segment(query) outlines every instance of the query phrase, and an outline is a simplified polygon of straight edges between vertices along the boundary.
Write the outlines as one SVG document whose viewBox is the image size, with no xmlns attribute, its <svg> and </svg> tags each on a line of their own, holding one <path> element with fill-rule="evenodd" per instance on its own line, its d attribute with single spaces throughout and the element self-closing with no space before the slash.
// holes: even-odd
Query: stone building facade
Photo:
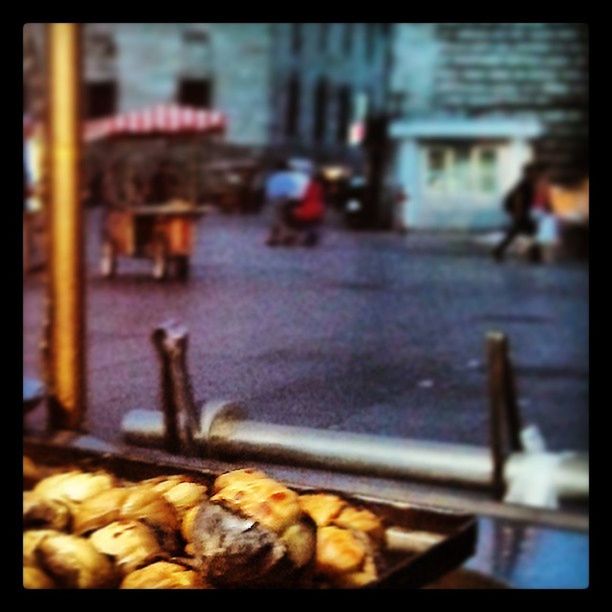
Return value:
<svg viewBox="0 0 612 612">
<path fill-rule="evenodd" d="M 407 224 L 415 227 L 482 227 L 495 225 L 505 220 L 499 204 L 504 190 L 517 179 L 522 165 L 530 158 L 544 162 L 562 182 L 571 182 L 585 172 L 588 162 L 588 30 L 585 24 L 559 23 L 451 23 L 421 24 L 395 24 L 390 78 L 391 102 L 399 117 L 391 131 L 396 147 L 395 164 L 391 172 L 413 196 L 405 214 Z M 481 174 L 483 184 L 490 181 L 487 190 L 475 186 Z"/>
<path fill-rule="evenodd" d="M 394 118 L 390 127 L 391 154 L 387 179 L 402 186 L 411 198 L 403 212 L 382 210 L 380 218 L 389 219 L 397 213 L 412 227 L 489 227 L 505 221 L 500 205 L 504 190 L 516 180 L 525 161 L 535 158 L 550 164 L 564 180 L 572 180 L 571 172 L 580 171 L 588 164 L 588 30 L 585 24 L 559 23 L 395 23 L 192 23 L 184 24 L 87 24 L 84 29 L 84 79 L 87 116 L 100 116 L 159 102 L 175 101 L 198 106 L 211 106 L 226 112 L 230 124 L 225 140 L 238 146 L 289 154 L 305 154 L 320 160 L 346 161 L 360 166 L 364 152 L 357 141 L 350 142 L 351 130 L 369 114 L 386 114 Z M 28 106 L 36 106 L 44 69 L 43 26 L 34 24 L 24 28 L 24 93 Z"/>
<path fill-rule="evenodd" d="M 317 155 L 325 159 L 337 159 L 346 156 L 359 157 L 360 151 L 358 146 L 351 147 L 350 128 L 365 119 L 366 115 L 386 111 L 390 40 L 390 28 L 388 24 L 376 23 L 306 23 L 302 24 L 273 24 L 274 52 L 273 56 L 272 115 L 271 137 L 273 145 Z"/>
<path fill-rule="evenodd" d="M 348 130 L 358 108 L 363 115 L 369 102 L 372 109 L 384 105 L 386 44 L 387 37 L 383 24 L 287 24 L 277 23 L 103 24 L 85 24 L 83 40 L 83 73 L 86 92 L 85 114 L 92 117 L 124 111 L 160 102 L 175 102 L 217 108 L 228 115 L 227 141 L 237 145 L 280 148 L 289 152 L 338 153 L 347 149 Z M 43 27 L 39 25 L 26 26 L 24 45 L 36 46 L 43 53 Z"/>
</svg>

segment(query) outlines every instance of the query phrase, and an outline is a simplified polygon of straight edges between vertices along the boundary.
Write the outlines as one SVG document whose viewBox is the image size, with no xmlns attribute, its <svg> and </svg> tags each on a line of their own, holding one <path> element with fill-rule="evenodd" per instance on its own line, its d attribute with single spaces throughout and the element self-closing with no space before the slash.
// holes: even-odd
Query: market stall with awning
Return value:
<svg viewBox="0 0 612 612">
<path fill-rule="evenodd" d="M 168 265 L 173 261 L 180 278 L 186 278 L 189 258 L 195 242 L 194 224 L 205 208 L 200 207 L 203 158 L 203 149 L 216 142 L 215 135 L 222 135 L 226 126 L 226 118 L 222 112 L 172 104 L 159 104 L 109 117 L 90 121 L 85 124 L 83 138 L 89 153 L 87 166 L 92 177 L 100 179 L 107 187 L 100 200 L 112 209 L 107 211 L 104 221 L 101 269 L 104 277 L 114 276 L 118 256 L 154 258 L 153 275 L 159 279 L 166 277 Z M 90 180 L 91 185 L 100 183 Z"/>
</svg>

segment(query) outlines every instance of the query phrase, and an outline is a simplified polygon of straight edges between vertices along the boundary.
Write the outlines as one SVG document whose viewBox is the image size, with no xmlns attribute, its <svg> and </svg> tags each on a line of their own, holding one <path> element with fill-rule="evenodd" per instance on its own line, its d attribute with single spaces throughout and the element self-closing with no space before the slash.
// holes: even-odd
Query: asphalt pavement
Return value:
<svg viewBox="0 0 612 612">
<path fill-rule="evenodd" d="M 317 248 L 266 248 L 267 216 L 226 216 L 215 213 L 201 220 L 190 281 L 153 281 L 147 260 L 120 260 L 118 277 L 108 281 L 98 277 L 100 210 L 91 209 L 87 218 L 88 287 L 88 430 L 104 439 L 117 440 L 121 416 L 131 408 L 159 408 L 159 365 L 150 338 L 154 326 L 172 317 L 190 329 L 188 363 L 197 399 L 225 398 L 243 402 L 251 419 L 287 424 L 482 445 L 488 442 L 488 409 L 484 334 L 496 329 L 509 335 L 523 420 L 539 427 L 549 448 L 588 450 L 588 264 L 573 261 L 535 266 L 513 258 L 499 265 L 488 256 L 488 249 L 466 234 L 416 232 L 403 235 L 384 232 L 353 232 L 332 221 Z M 44 297 L 44 273 L 27 275 L 24 282 L 24 375 L 39 376 L 39 355 Z M 41 420 L 40 410 L 26 417 L 33 426 Z"/>
</svg>

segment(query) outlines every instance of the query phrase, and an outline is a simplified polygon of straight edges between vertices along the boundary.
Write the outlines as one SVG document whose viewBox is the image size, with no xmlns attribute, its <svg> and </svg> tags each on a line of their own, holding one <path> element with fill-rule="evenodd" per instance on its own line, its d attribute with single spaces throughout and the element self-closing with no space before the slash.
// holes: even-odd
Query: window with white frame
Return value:
<svg viewBox="0 0 612 612">
<path fill-rule="evenodd" d="M 425 192 L 431 195 L 495 195 L 499 189 L 498 173 L 499 167 L 499 151 L 497 146 L 492 145 L 456 144 L 452 145 L 440 144 L 432 144 L 424 147 L 424 172 Z"/>
</svg>

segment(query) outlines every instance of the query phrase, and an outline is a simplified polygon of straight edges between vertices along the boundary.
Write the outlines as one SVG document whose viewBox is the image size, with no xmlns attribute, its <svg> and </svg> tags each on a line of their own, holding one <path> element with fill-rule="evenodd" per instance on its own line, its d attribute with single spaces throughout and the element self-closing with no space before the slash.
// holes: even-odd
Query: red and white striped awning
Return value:
<svg viewBox="0 0 612 612">
<path fill-rule="evenodd" d="M 89 121 L 84 124 L 84 140 L 88 142 L 123 135 L 166 135 L 182 133 L 207 133 L 224 130 L 226 126 L 226 116 L 219 111 L 207 110 L 173 104 L 160 104 L 155 106 L 123 113 L 114 116 Z"/>
</svg>

